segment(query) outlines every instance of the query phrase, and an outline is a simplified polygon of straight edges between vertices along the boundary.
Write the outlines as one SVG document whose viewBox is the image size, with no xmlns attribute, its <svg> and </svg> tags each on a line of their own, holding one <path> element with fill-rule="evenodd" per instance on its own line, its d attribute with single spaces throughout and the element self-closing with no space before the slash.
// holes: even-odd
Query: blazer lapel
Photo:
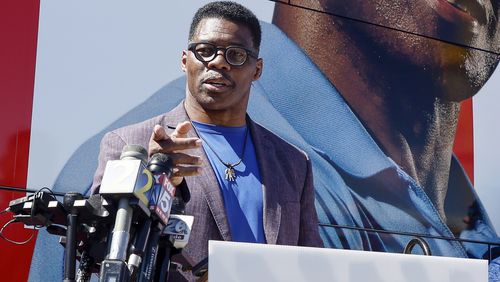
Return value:
<svg viewBox="0 0 500 282">
<path fill-rule="evenodd" d="M 268 244 L 276 244 L 279 232 L 281 216 L 281 206 L 279 202 L 278 188 L 279 186 L 279 177 L 273 174 L 273 167 L 280 164 L 274 164 L 275 159 L 271 157 L 273 154 L 273 148 L 268 139 L 261 135 L 262 129 L 247 116 L 250 121 L 249 123 L 255 150 L 260 170 L 262 184 L 263 198 L 263 223 L 266 240 Z"/>
<path fill-rule="evenodd" d="M 200 156 L 202 160 L 202 170 L 201 175 L 186 177 L 186 181 L 191 191 L 192 196 L 191 201 L 201 201 L 205 199 L 211 212 L 217 226 L 222 237 L 225 241 L 230 241 L 231 237 L 229 227 L 222 196 L 217 179 L 206 154 L 203 148 L 199 148 L 187 151 L 187 153 Z M 163 125 L 173 131 L 178 123 L 189 120 L 184 107 L 184 101 L 171 111 L 166 118 L 168 119 L 168 124 Z M 194 130 L 190 130 L 187 137 L 199 137 Z M 199 195 L 199 197 L 193 197 L 195 195 Z M 200 203 L 192 203 L 196 205 Z M 195 188 L 198 191 L 194 191 Z"/>
</svg>

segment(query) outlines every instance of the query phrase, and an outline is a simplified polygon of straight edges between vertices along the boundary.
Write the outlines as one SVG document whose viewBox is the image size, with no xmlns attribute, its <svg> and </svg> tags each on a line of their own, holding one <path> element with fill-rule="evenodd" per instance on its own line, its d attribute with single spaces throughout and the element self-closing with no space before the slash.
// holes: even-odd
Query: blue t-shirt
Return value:
<svg viewBox="0 0 500 282">
<path fill-rule="evenodd" d="M 251 136 L 246 126 L 238 127 L 228 127 L 212 125 L 192 121 L 203 142 L 203 146 L 218 181 L 222 194 L 229 226 L 233 241 L 243 242 L 262 243 L 266 243 L 263 227 L 263 194 L 260 173 Z M 225 180 L 225 173 L 226 167 L 219 159 L 227 163 L 236 164 L 240 159 L 241 156 L 243 158 L 242 162 L 238 165 L 234 167 L 235 177 L 234 181 Z M 243 152 L 245 137 L 246 141 L 245 151 Z"/>
</svg>

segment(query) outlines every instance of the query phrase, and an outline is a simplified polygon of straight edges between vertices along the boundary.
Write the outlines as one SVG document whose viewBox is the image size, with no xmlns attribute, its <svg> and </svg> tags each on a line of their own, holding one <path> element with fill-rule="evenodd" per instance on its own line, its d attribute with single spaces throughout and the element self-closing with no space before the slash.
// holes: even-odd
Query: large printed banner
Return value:
<svg viewBox="0 0 500 282">
<path fill-rule="evenodd" d="M 495 177 L 500 166 L 500 129 L 497 125 L 500 81 L 500 70 L 494 71 L 500 57 L 499 0 L 477 1 L 459 4 L 454 1 L 373 1 L 332 0 L 314 1 L 241 1 L 262 20 L 263 38 L 260 54 L 264 61 L 264 76 L 253 85 L 249 110 L 251 117 L 309 154 L 313 162 L 319 223 L 342 225 L 489 240 L 495 237 L 477 237 L 474 230 L 478 221 L 487 223 L 487 215 L 495 228 L 500 230 L 500 191 Z M 2 82 L 0 149 L 0 185 L 37 189 L 46 186 L 60 192 L 75 191 L 87 194 L 96 167 L 100 139 L 106 131 L 167 112 L 183 98 L 185 80 L 180 67 L 181 53 L 187 46 L 190 21 L 197 8 L 210 1 L 151 1 L 139 4 L 133 1 L 43 1 L 39 4 L 0 4 L 2 38 L 8 43 L 0 47 Z M 323 226 L 321 230 L 326 246 L 395 252 L 406 238 L 391 239 Z M 62 268 L 62 248 L 54 237 L 41 230 L 32 265 L 30 281 L 60 280 Z M 33 244 L 19 247 L 0 240 L 3 276 L 7 282 L 27 280 Z M 458 247 L 459 256 L 436 242 L 437 255 L 480 257 L 478 249 Z M 9 200 L 23 195 L 0 192 L 0 209 L 6 207 Z M 31 233 L 19 228 L 8 234 L 25 238 Z M 22 259 L 14 261 L 6 256 L 21 251 Z M 9 219 L 5 214 L 0 217 L 3 223 Z"/>
</svg>

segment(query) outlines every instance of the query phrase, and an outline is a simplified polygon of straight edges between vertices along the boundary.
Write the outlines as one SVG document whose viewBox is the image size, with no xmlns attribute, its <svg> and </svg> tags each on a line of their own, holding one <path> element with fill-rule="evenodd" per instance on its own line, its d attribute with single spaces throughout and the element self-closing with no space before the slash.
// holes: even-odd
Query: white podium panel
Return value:
<svg viewBox="0 0 500 282">
<path fill-rule="evenodd" d="M 379 282 L 481 282 L 488 281 L 488 265 L 486 260 L 452 258 L 432 256 L 414 255 L 330 249 L 254 244 L 216 241 L 209 241 L 209 268 L 208 277 L 210 282 L 254 282 L 259 281 L 273 282 L 277 281 L 290 282 L 299 281 L 358 282 L 362 281 Z"/>
</svg>

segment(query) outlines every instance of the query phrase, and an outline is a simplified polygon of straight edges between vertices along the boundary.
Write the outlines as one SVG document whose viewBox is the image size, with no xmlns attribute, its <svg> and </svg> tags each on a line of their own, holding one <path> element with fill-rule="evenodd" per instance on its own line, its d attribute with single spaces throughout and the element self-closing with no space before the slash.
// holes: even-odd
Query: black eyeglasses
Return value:
<svg viewBox="0 0 500 282">
<path fill-rule="evenodd" d="M 206 63 L 210 62 L 216 58 L 219 50 L 223 50 L 223 56 L 228 64 L 235 66 L 242 66 L 247 60 L 249 56 L 252 57 L 257 58 L 257 55 L 252 51 L 243 47 L 239 46 L 218 47 L 210 43 L 201 42 L 197 43 L 190 43 L 188 46 L 188 50 L 194 53 L 195 57 L 200 61 Z"/>
</svg>

